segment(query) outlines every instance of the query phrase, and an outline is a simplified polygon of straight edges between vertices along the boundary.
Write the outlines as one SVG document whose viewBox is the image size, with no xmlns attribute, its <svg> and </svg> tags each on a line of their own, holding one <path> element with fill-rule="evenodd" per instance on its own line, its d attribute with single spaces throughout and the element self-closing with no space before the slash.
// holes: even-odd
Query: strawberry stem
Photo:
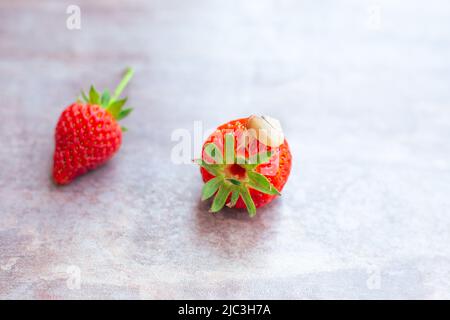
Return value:
<svg viewBox="0 0 450 320">
<path fill-rule="evenodd" d="M 113 95 L 110 100 L 110 103 L 114 102 L 120 95 L 129 82 L 133 76 L 134 74 L 134 70 L 131 68 L 127 68 L 124 76 L 117 87 L 116 88 Z"/>
<path fill-rule="evenodd" d="M 274 152 L 270 151 L 261 151 L 248 159 L 236 157 L 234 138 L 233 134 L 225 134 L 225 163 L 223 154 L 219 147 L 213 142 L 205 144 L 203 148 L 203 155 L 207 157 L 196 161 L 201 167 L 215 177 L 208 181 L 204 186 L 202 192 L 202 200 L 208 199 L 214 196 L 211 212 L 217 212 L 224 207 L 228 198 L 231 198 L 227 206 L 231 208 L 236 205 L 240 196 L 252 218 L 256 213 L 256 206 L 251 195 L 250 190 L 251 189 L 273 196 L 281 196 L 280 192 L 276 189 L 268 178 L 259 172 L 255 171 L 259 165 L 269 163 Z M 205 161 L 212 158 L 213 162 Z"/>
</svg>

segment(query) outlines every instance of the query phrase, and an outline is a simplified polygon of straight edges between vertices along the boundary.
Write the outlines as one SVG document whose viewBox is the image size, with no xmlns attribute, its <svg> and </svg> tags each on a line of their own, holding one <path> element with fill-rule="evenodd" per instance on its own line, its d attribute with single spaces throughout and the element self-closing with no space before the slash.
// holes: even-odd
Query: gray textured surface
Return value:
<svg viewBox="0 0 450 320">
<path fill-rule="evenodd" d="M 450 7 L 446 1 L 327 1 L 318 3 L 311 1 L 100 1 L 81 1 L 82 29 L 74 32 L 65 29 L 66 1 L 0 1 L 0 95 L 2 106 L 0 138 L 0 298 L 450 298 L 450 90 Z M 193 120 L 202 120 L 207 128 L 253 113 L 269 113 L 282 121 L 296 161 L 283 197 L 260 211 L 254 220 L 230 210 L 213 217 L 199 200 L 201 182 L 197 167 L 170 163 L 171 132 L 179 127 L 192 130 Z M 127 93 L 136 111 L 125 123 L 130 128 L 120 153 L 108 165 L 63 188 L 56 188 L 49 179 L 53 146 L 53 129 L 59 114 L 80 88 L 94 82 L 98 87 L 113 86 L 124 66 L 132 65 L 138 71 Z"/>
</svg>

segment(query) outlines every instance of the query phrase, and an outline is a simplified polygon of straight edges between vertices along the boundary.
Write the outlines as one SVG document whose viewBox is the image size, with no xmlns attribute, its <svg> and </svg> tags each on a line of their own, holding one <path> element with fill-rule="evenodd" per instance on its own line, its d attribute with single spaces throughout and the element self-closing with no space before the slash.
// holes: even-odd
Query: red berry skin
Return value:
<svg viewBox="0 0 450 320">
<path fill-rule="evenodd" d="M 280 192 L 281 192 L 288 179 L 292 165 L 292 158 L 288 143 L 285 139 L 283 144 L 276 148 L 266 148 L 274 153 L 272 160 L 274 162 L 279 161 L 278 169 L 274 175 L 265 175 L 275 188 Z M 204 142 L 203 149 L 206 144 L 213 142 L 220 146 L 222 142 L 216 140 L 217 136 L 223 136 L 226 130 L 232 130 L 237 131 L 246 129 L 246 125 L 248 118 L 244 118 L 231 121 L 218 127 L 215 132 Z M 269 203 L 277 197 L 276 195 L 269 195 L 250 188 L 250 194 L 257 208 L 261 207 Z M 200 168 L 203 180 L 205 183 L 215 177 L 202 167 Z M 246 208 L 245 204 L 241 198 L 239 198 L 235 206 L 237 208 Z M 269 164 L 263 164 L 257 167 L 256 171 L 260 173 L 263 168 L 271 166 Z"/>
<path fill-rule="evenodd" d="M 94 169 L 108 161 L 120 148 L 122 139 L 122 131 L 119 125 L 109 112 L 100 106 L 96 105 L 80 103 L 79 102 L 71 105 L 64 110 L 61 115 L 57 124 L 55 132 L 55 150 L 54 155 L 53 178 L 56 183 L 62 185 L 67 184 L 80 175 Z"/>
</svg>

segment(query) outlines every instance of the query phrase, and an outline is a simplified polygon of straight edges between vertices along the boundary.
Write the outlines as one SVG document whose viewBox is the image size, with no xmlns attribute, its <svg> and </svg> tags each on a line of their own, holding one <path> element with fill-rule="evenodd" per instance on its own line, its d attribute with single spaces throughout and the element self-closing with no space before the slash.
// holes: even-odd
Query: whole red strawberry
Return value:
<svg viewBox="0 0 450 320">
<path fill-rule="evenodd" d="M 202 194 L 202 201 L 214 196 L 210 212 L 219 212 L 226 203 L 228 207 L 247 208 L 250 216 L 255 216 L 256 208 L 266 205 L 279 195 L 287 180 L 291 169 L 292 159 L 288 144 L 284 137 L 279 122 L 275 119 L 265 116 L 260 117 L 253 116 L 243 119 L 234 120 L 220 126 L 216 130 L 206 141 L 203 146 L 202 159 L 198 161 L 204 183 Z"/>
<path fill-rule="evenodd" d="M 126 117 L 133 109 L 122 109 L 128 99 L 118 99 L 121 93 L 133 75 L 133 69 L 128 69 L 112 97 L 107 89 L 100 95 L 92 85 L 88 96 L 82 91 L 84 102 L 78 101 L 66 108 L 62 113 L 57 124 L 55 132 L 55 150 L 54 155 L 53 178 L 57 184 L 67 184 L 77 177 L 103 164 L 108 160 L 119 150 L 122 140 L 122 131 L 126 130 L 116 122 Z"/>
</svg>

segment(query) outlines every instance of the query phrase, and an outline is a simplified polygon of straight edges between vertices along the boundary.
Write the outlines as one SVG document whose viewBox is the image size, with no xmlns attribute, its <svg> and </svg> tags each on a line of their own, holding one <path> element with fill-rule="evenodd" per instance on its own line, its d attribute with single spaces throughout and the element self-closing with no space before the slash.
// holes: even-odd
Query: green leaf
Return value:
<svg viewBox="0 0 450 320">
<path fill-rule="evenodd" d="M 278 191 L 270 182 L 265 176 L 259 173 L 252 171 L 248 171 L 247 175 L 249 179 L 248 186 L 258 191 L 271 195 L 281 195 Z"/>
<path fill-rule="evenodd" d="M 244 168 L 248 171 L 251 171 L 255 169 L 259 164 L 257 163 L 254 164 L 250 164 L 246 163 L 249 162 L 244 157 L 240 156 L 239 155 L 236 159 L 236 163 L 243 167 Z"/>
<path fill-rule="evenodd" d="M 213 212 L 217 212 L 221 210 L 224 206 L 229 195 L 230 195 L 231 191 L 231 186 L 230 186 L 226 184 L 222 184 L 219 188 L 219 189 L 215 197 L 212 205 L 210 211 Z"/>
<path fill-rule="evenodd" d="M 238 180 L 233 178 L 227 178 L 226 180 L 233 184 L 237 186 L 240 186 L 242 184 L 241 181 Z"/>
<path fill-rule="evenodd" d="M 81 90 L 81 94 L 83 99 L 86 103 L 89 103 L 89 99 L 86 94 L 83 90 Z"/>
<path fill-rule="evenodd" d="M 127 98 L 123 98 L 125 99 L 118 100 L 110 104 L 107 109 L 116 120 L 118 118 L 121 111 L 121 109 L 125 104 L 127 100 Z"/>
<path fill-rule="evenodd" d="M 121 111 L 120 112 L 116 119 L 117 121 L 118 119 L 118 121 L 123 119 L 129 115 L 133 110 L 132 108 L 127 108 L 129 109 L 125 109 Z"/>
<path fill-rule="evenodd" d="M 122 132 L 127 132 L 128 130 L 126 127 L 122 126 L 121 128 Z"/>
<path fill-rule="evenodd" d="M 231 208 L 235 206 L 237 201 L 239 198 L 239 191 L 235 190 L 233 191 L 232 192 L 232 193 L 230 201 L 227 205 L 230 209 Z"/>
<path fill-rule="evenodd" d="M 209 199 L 209 198 L 215 194 L 219 187 L 223 182 L 223 178 L 221 177 L 215 177 L 204 184 L 202 192 L 202 201 Z"/>
<path fill-rule="evenodd" d="M 247 175 L 249 179 L 248 185 L 252 188 L 261 192 L 272 195 L 281 195 L 279 192 L 270 182 L 265 176 L 259 173 L 252 171 L 248 171 Z"/>
<path fill-rule="evenodd" d="M 108 107 L 110 100 L 110 94 L 108 90 L 105 90 L 102 95 L 101 98 L 101 105 L 106 108 L 107 107 Z"/>
<path fill-rule="evenodd" d="M 121 110 L 122 107 L 126 104 L 127 100 L 127 98 L 123 98 L 125 99 L 122 99 L 112 102 L 110 106 L 108 107 L 110 108 L 114 108 L 120 110 Z"/>
<path fill-rule="evenodd" d="M 256 169 L 257 166 L 258 168 L 259 164 L 244 164 L 240 166 L 244 167 L 247 171 L 252 171 Z"/>
<path fill-rule="evenodd" d="M 223 164 L 223 157 L 222 153 L 218 147 L 213 143 L 209 143 L 205 145 L 204 150 L 205 153 L 214 160 L 215 164 Z"/>
<path fill-rule="evenodd" d="M 266 152 L 262 152 L 258 154 L 256 154 L 252 156 L 247 159 L 239 155 L 236 159 L 236 163 L 239 164 L 248 170 L 253 170 L 261 164 L 264 164 L 269 162 L 271 157 L 273 153 L 270 151 Z"/>
<path fill-rule="evenodd" d="M 201 160 L 195 160 L 196 163 L 202 167 L 211 174 L 215 176 L 222 176 L 222 169 L 220 165 L 206 163 L 205 161 Z"/>
<path fill-rule="evenodd" d="M 93 85 L 90 87 L 89 98 L 89 102 L 93 104 L 100 104 L 100 96 L 98 92 L 96 90 Z"/>
<path fill-rule="evenodd" d="M 251 217 L 255 216 L 256 212 L 256 207 L 255 205 L 248 189 L 242 186 L 240 194 L 246 206 L 249 213 L 250 218 Z"/>
</svg>

